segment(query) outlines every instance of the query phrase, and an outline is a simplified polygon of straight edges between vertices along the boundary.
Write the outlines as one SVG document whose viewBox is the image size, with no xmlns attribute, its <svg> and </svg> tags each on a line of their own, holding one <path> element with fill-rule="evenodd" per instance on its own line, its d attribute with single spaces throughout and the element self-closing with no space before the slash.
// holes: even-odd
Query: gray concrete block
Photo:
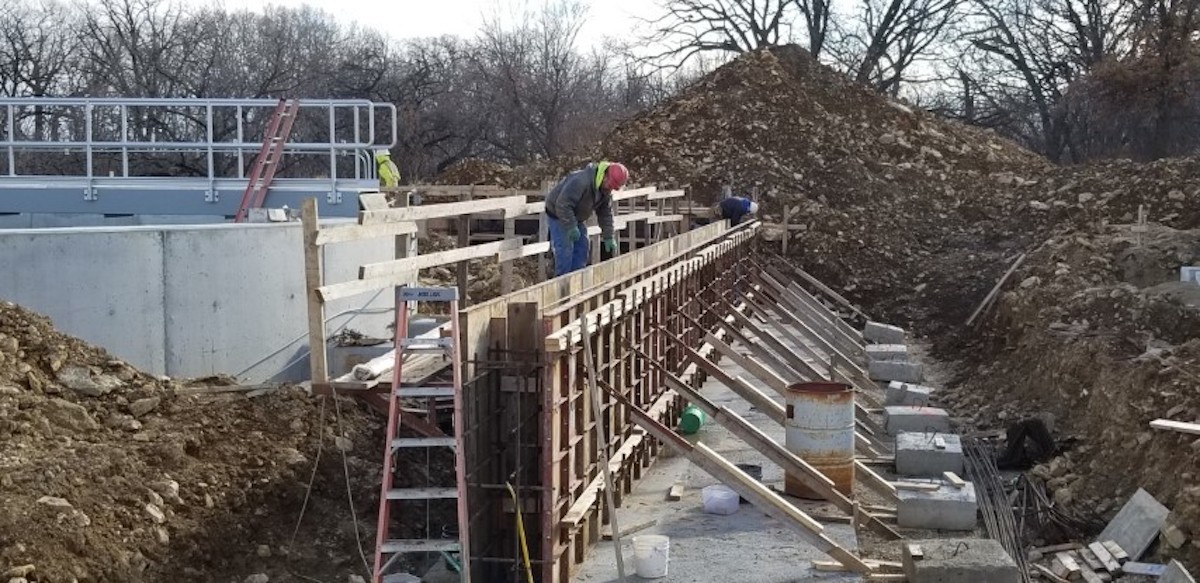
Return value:
<svg viewBox="0 0 1200 583">
<path fill-rule="evenodd" d="M 977 512 L 978 508 L 974 485 L 969 482 L 961 489 L 942 481 L 935 481 L 942 486 L 937 491 L 898 489 L 897 520 L 899 526 L 907 528 L 920 528 L 942 530 L 967 531 L 974 530 L 977 525 Z"/>
<path fill-rule="evenodd" d="M 895 361 L 908 361 L 908 353 L 907 346 L 903 344 L 870 344 L 865 347 L 865 352 L 868 360 Z"/>
<path fill-rule="evenodd" d="M 935 388 L 926 386 L 898 381 L 890 381 L 887 385 L 885 391 L 885 406 L 905 405 L 912 406 L 927 406 Z"/>
<path fill-rule="evenodd" d="M 923 370 L 921 364 L 904 361 L 894 361 L 868 360 L 868 372 L 871 379 L 877 381 L 898 381 L 908 383 L 920 383 L 923 379 Z"/>
<path fill-rule="evenodd" d="M 1184 566 L 1178 561 L 1172 560 L 1167 566 L 1166 570 L 1158 580 L 1158 583 L 1196 583 L 1196 581 Z"/>
<path fill-rule="evenodd" d="M 877 322 L 867 322 L 863 332 L 864 338 L 870 342 L 884 344 L 904 344 L 906 335 L 904 329 L 894 326 Z"/>
<path fill-rule="evenodd" d="M 1168 516 L 1169 510 L 1143 489 L 1139 488 L 1105 528 L 1097 540 L 1104 541 L 1110 540 L 1116 542 L 1129 556 L 1130 560 L 1137 561 L 1146 551 L 1158 535 Z"/>
<path fill-rule="evenodd" d="M 998 541 L 987 539 L 932 539 L 907 541 L 902 544 L 903 553 L 902 562 L 904 572 L 910 583 L 1019 583 L 1022 579 L 1018 566 Z M 921 548 L 922 558 L 914 559 L 910 551 L 914 545 Z"/>
<path fill-rule="evenodd" d="M 948 413 L 943 409 L 931 407 L 901 406 L 888 406 L 884 407 L 885 427 L 889 435 L 895 436 L 902 432 L 929 433 L 937 432 L 942 433 L 950 433 L 950 426 Z"/>
<path fill-rule="evenodd" d="M 895 460 L 897 473 L 904 476 L 940 478 L 944 472 L 950 471 L 962 476 L 964 463 L 961 439 L 958 435 L 946 433 L 924 433 L 902 432 L 896 436 Z M 938 449 L 939 442 L 945 445 Z"/>
</svg>

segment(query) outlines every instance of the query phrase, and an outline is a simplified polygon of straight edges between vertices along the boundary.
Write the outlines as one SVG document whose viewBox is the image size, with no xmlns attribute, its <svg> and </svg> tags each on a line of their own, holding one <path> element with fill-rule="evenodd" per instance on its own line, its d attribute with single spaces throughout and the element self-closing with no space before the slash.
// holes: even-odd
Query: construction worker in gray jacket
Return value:
<svg viewBox="0 0 1200 583">
<path fill-rule="evenodd" d="M 581 269 L 587 265 L 589 256 L 589 241 L 585 223 L 595 212 L 601 229 L 601 237 L 605 250 L 612 254 L 616 248 L 612 203 L 612 191 L 621 189 L 628 180 L 628 170 L 621 163 L 599 162 L 569 174 L 550 191 L 546 198 L 546 213 L 549 218 L 549 231 L 555 264 L 555 275 L 559 276 Z"/>
</svg>

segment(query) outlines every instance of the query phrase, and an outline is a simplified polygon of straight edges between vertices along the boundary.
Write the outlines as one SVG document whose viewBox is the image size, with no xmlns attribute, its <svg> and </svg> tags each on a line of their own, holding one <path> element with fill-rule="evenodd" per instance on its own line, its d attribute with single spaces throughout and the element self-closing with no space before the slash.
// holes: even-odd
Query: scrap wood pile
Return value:
<svg viewBox="0 0 1200 583">
<path fill-rule="evenodd" d="M 346 451 L 356 500 L 366 509 L 377 495 L 378 465 L 375 451 L 382 432 L 377 421 L 358 405 L 342 403 L 340 432 L 336 432 L 334 405 L 322 415 L 319 404 L 297 389 L 282 388 L 252 399 L 236 392 L 213 398 L 195 394 L 224 391 L 229 387 L 193 388 L 194 383 L 160 379 L 139 371 L 102 350 L 56 331 L 49 319 L 4 301 L 0 306 L 0 512 L 0 579 L 39 583 L 81 581 L 191 581 L 240 580 L 258 573 L 283 581 L 292 571 L 344 581 L 348 573 L 364 574 L 355 543 L 354 518 L 349 511 L 339 448 Z M 310 479 L 316 479 L 306 518 L 295 545 L 290 541 Z M 316 475 L 312 473 L 319 443 L 325 449 Z"/>
</svg>

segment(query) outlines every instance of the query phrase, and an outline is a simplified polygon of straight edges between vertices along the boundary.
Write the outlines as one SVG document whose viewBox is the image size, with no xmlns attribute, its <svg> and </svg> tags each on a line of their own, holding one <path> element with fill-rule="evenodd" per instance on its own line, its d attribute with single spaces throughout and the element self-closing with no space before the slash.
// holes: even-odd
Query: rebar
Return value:
<svg viewBox="0 0 1200 583">
<path fill-rule="evenodd" d="M 1032 581 L 1029 571 L 1022 530 L 1017 527 L 1012 502 L 995 462 L 995 450 L 988 442 L 972 438 L 964 438 L 962 443 L 966 466 L 966 473 L 975 486 L 978 504 L 988 536 L 998 541 L 1014 560 L 1021 574 L 1023 582 L 1028 583 Z"/>
</svg>

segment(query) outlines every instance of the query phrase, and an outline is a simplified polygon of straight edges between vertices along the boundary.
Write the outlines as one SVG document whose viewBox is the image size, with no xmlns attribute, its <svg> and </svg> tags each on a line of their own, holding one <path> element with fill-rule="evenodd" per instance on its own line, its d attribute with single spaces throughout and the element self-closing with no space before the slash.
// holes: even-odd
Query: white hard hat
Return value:
<svg viewBox="0 0 1200 583">
<path fill-rule="evenodd" d="M 749 207 L 749 213 L 751 214 L 755 214 L 758 212 L 759 206 L 757 202 L 755 202 L 751 201 Z"/>
</svg>

